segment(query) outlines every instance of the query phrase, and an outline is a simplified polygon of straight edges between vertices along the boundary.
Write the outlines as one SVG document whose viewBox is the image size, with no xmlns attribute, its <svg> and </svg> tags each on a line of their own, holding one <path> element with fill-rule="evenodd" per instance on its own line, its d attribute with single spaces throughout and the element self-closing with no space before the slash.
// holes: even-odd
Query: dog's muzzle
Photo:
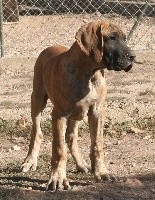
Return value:
<svg viewBox="0 0 155 200">
<path fill-rule="evenodd" d="M 132 68 L 134 59 L 135 58 L 135 54 L 133 52 L 129 52 L 131 53 L 128 53 L 122 56 L 117 58 L 117 59 L 114 60 L 112 68 L 110 65 L 109 69 L 110 68 L 109 70 L 119 71 L 124 70 L 126 72 L 127 72 Z M 108 67 L 107 68 L 108 70 Z"/>
<path fill-rule="evenodd" d="M 124 67 L 124 71 L 127 72 L 131 69 L 133 65 L 133 61 L 134 61 L 136 55 L 132 52 L 129 53 L 128 52 L 125 56 L 125 60 L 126 60 Z"/>
</svg>

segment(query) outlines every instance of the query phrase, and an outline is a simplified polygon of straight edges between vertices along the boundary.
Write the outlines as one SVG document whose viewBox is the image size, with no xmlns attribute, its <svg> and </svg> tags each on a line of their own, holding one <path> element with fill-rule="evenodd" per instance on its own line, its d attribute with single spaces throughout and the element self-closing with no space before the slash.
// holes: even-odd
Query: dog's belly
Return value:
<svg viewBox="0 0 155 200">
<path fill-rule="evenodd" d="M 85 104 L 78 102 L 80 103 L 78 103 L 70 108 L 68 113 L 67 118 L 71 120 L 75 120 L 80 121 L 84 119 L 87 115 L 89 108 L 90 104 L 86 102 L 87 103 L 83 103 Z"/>
<path fill-rule="evenodd" d="M 90 104 L 86 102 L 84 103 L 78 102 L 80 103 L 78 103 L 70 108 L 68 113 L 67 118 L 71 120 L 77 120 L 79 121 L 84 119 L 87 115 L 89 108 Z"/>
</svg>

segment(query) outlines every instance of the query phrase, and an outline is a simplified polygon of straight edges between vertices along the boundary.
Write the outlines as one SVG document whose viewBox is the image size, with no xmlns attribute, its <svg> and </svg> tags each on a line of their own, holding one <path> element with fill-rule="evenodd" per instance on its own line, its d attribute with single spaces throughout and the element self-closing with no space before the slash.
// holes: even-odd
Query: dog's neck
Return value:
<svg viewBox="0 0 155 200">
<path fill-rule="evenodd" d="M 75 68 L 76 66 L 76 72 L 78 77 L 84 77 L 84 79 L 91 79 L 97 70 L 101 70 L 100 66 L 96 66 L 97 64 L 93 62 L 92 61 L 81 49 L 77 42 L 74 42 L 72 46 L 70 48 L 68 52 L 67 52 L 69 57 L 71 60 L 72 63 L 73 61 Z M 103 72 L 103 69 L 102 70 Z"/>
</svg>

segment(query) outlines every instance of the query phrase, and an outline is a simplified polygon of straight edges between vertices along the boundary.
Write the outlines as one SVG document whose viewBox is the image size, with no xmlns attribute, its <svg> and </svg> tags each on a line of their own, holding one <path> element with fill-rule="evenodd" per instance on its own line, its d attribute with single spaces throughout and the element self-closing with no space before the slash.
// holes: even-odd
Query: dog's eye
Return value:
<svg viewBox="0 0 155 200">
<path fill-rule="evenodd" d="M 110 40 L 112 40 L 116 41 L 116 36 L 115 35 L 111 35 L 110 38 Z"/>
</svg>

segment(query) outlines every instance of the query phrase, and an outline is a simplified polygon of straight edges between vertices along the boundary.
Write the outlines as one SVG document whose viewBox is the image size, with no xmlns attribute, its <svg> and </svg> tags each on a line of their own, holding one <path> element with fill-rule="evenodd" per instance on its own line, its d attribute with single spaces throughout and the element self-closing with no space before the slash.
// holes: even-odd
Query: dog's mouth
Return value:
<svg viewBox="0 0 155 200">
<path fill-rule="evenodd" d="M 130 63 L 127 67 L 123 67 L 118 65 L 114 66 L 108 66 L 107 69 L 110 70 L 119 71 L 123 71 L 127 72 L 130 71 L 133 65 L 131 64 Z"/>
<path fill-rule="evenodd" d="M 105 62 L 107 66 L 107 69 L 110 70 L 119 71 L 123 71 L 127 72 L 130 71 L 133 65 L 133 61 L 131 60 L 114 57 L 108 58 L 110 57 L 105 57 Z"/>
<path fill-rule="evenodd" d="M 121 71 L 122 70 L 126 72 L 130 71 L 133 65 L 133 62 L 129 60 L 125 60 L 119 59 L 116 63 L 115 67 L 116 65 L 115 69 L 116 67 L 116 71 L 118 68 L 118 71 Z"/>
<path fill-rule="evenodd" d="M 126 72 L 130 71 L 132 67 L 132 64 L 129 64 L 128 66 L 124 68 L 125 67 L 120 66 L 116 66 L 114 69 L 114 71 L 122 71 L 122 70 Z"/>
<path fill-rule="evenodd" d="M 131 64 L 126 68 L 125 67 L 124 71 L 127 72 L 131 70 L 132 66 L 132 64 Z"/>
</svg>

